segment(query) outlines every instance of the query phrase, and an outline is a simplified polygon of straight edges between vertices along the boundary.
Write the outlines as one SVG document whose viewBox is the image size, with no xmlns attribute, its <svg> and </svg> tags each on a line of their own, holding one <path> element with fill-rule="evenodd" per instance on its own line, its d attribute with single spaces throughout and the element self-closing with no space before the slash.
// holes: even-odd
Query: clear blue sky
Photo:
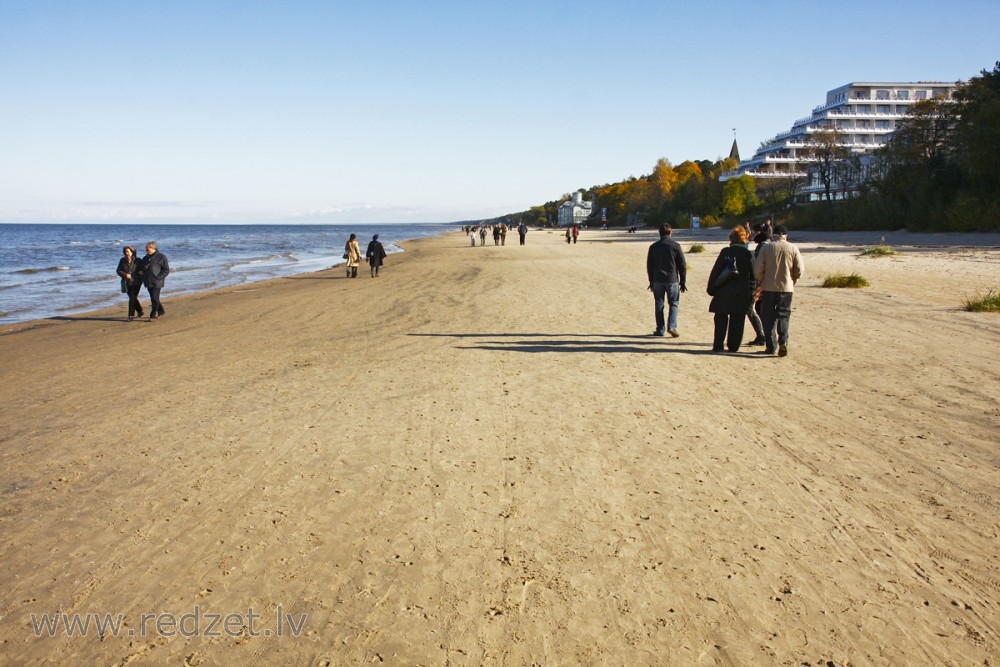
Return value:
<svg viewBox="0 0 1000 667">
<path fill-rule="evenodd" d="M 575 189 L 650 173 L 656 160 L 717 159 L 729 152 L 735 126 L 743 156 L 824 101 L 826 91 L 850 81 L 967 80 L 1000 59 L 1000 1 L 799 2 L 527 1 L 176 1 L 0 0 L 0 222 L 66 220 L 229 222 L 394 222 L 467 220 L 521 210 Z"/>
</svg>

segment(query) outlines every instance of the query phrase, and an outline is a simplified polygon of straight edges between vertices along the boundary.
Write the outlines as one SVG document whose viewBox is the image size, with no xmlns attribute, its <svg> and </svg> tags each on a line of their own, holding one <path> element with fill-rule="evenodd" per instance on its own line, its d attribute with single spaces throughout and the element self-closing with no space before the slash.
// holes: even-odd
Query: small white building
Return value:
<svg viewBox="0 0 1000 667">
<path fill-rule="evenodd" d="M 593 201 L 584 201 L 582 191 L 573 194 L 571 199 L 561 204 L 558 210 L 558 226 L 565 227 L 576 225 L 583 225 L 587 219 L 592 214 L 593 208 Z"/>
</svg>

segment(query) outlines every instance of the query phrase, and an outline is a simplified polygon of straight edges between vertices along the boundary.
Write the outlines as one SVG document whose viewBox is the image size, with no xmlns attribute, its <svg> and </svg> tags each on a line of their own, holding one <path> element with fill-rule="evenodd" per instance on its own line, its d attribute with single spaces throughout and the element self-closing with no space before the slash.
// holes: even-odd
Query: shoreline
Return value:
<svg viewBox="0 0 1000 667">
<path fill-rule="evenodd" d="M 0 583 L 0 660 L 8 662 L 361 664 L 613 664 L 802 662 L 983 664 L 1000 653 L 1000 556 L 996 552 L 1000 375 L 992 368 L 1000 317 L 958 309 L 959 289 L 995 283 L 1000 249 L 923 250 L 880 259 L 858 258 L 852 247 L 802 243 L 806 271 L 794 295 L 789 357 L 711 353 L 712 319 L 703 285 L 723 240 L 706 239 L 707 253 L 689 254 L 689 290 L 681 298 L 680 339 L 655 339 L 643 262 L 651 236 L 587 232 L 575 246 L 555 233 L 531 230 L 526 245 L 472 247 L 458 233 L 411 241 L 379 278 L 348 279 L 336 269 L 165 300 L 165 319 L 129 325 L 103 311 L 4 336 L 0 348 L 0 550 L 8 575 Z M 273 632 L 277 610 L 302 623 L 296 636 L 174 634 L 35 636 L 30 615 L 121 613 L 126 628 L 138 631 L 144 615 L 243 614 L 252 609 Z M 823 290 L 822 274 L 855 267 L 873 281 L 865 290 Z"/>
<path fill-rule="evenodd" d="M 794 243 L 820 244 L 827 243 L 835 246 L 856 247 L 884 244 L 917 251 L 925 249 L 1000 249 L 1000 233 L 912 233 L 905 230 L 848 232 L 834 231 L 792 231 L 789 237 Z M 35 328 L 49 322 L 80 319 L 88 315 L 105 315 L 119 309 L 118 304 L 104 307 L 78 310 L 61 314 L 13 322 L 0 323 L 0 336 L 25 328 Z M 334 270 L 347 261 L 335 258 L 332 265 L 324 268 L 253 280 L 243 283 L 190 291 L 185 290 L 166 297 L 173 299 L 195 295 L 204 295 L 231 289 L 238 289 L 271 281 Z M 729 228 L 714 227 L 697 229 L 674 229 L 674 238 L 692 242 L 705 241 L 725 242 Z M 606 230 L 583 229 L 585 235 L 606 235 L 620 241 L 655 239 L 655 229 L 641 229 L 636 234 L 629 234 L 623 229 L 614 228 Z M 391 242 L 400 250 L 389 252 L 390 256 L 406 253 L 404 245 L 413 241 L 461 233 L 457 231 L 444 231 L 433 237 L 422 237 Z M 533 233 L 562 233 L 559 229 L 531 228 Z M 140 301 L 149 300 L 144 289 L 140 294 Z"/>
<path fill-rule="evenodd" d="M 45 225 L 31 224 L 23 234 L 12 236 L 4 258 L 4 281 L 5 312 L 0 311 L 0 326 L 20 324 L 35 320 L 77 315 L 114 306 L 119 299 L 116 275 L 108 275 L 105 261 L 118 261 L 98 254 L 112 248 L 119 253 L 124 239 L 148 233 L 157 236 L 180 232 L 181 236 L 168 239 L 171 257 L 175 276 L 167 282 L 177 295 L 201 293 L 224 287 L 248 285 L 268 279 L 325 270 L 342 264 L 342 245 L 350 231 L 358 232 L 360 239 L 375 232 L 381 234 L 389 255 L 403 252 L 398 243 L 433 233 L 447 233 L 456 228 L 441 224 L 421 225 L 408 229 L 401 225 L 331 226 L 258 225 L 253 227 L 234 225 L 154 225 L 148 230 L 126 224 L 74 225 Z M 38 255 L 39 249 L 52 244 L 57 248 L 55 257 L 63 263 L 58 267 L 51 266 L 51 257 Z M 241 243 L 233 234 L 246 233 L 246 243 Z M 319 242 L 317 247 L 309 237 L 315 229 Z M 328 254 L 313 249 L 326 246 Z"/>
</svg>

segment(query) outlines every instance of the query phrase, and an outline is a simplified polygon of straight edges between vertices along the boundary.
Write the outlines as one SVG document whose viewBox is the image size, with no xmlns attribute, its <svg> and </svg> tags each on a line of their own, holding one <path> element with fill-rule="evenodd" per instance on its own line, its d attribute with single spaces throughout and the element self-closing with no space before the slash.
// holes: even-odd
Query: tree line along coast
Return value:
<svg viewBox="0 0 1000 667">
<path fill-rule="evenodd" d="M 586 225 L 657 227 L 665 222 L 679 229 L 691 227 L 694 218 L 704 227 L 730 227 L 742 221 L 771 219 L 790 228 L 851 231 L 895 229 L 938 232 L 1000 232 L 1000 60 L 991 69 L 958 84 L 950 99 L 926 99 L 914 105 L 884 146 L 866 155 L 866 169 L 859 169 L 859 155 L 844 147 L 836 128 L 814 135 L 807 147 L 813 178 L 824 186 L 817 201 L 805 202 L 801 191 L 807 180 L 799 176 L 757 179 L 747 174 L 722 182 L 719 178 L 739 165 L 736 155 L 716 160 L 687 160 L 675 166 L 664 157 L 658 160 L 649 174 L 578 190 L 592 206 Z M 522 223 L 534 226 L 556 226 L 559 207 L 573 197 L 566 193 L 560 198 L 488 222 L 515 227 Z M 831 195 L 831 182 L 847 184 L 852 196 L 838 199 Z"/>
</svg>

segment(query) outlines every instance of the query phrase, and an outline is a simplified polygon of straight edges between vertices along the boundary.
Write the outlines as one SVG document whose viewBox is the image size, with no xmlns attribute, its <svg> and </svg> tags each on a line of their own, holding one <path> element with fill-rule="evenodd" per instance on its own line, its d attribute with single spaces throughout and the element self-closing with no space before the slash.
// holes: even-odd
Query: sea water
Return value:
<svg viewBox="0 0 1000 667">
<path fill-rule="evenodd" d="M 325 269 L 340 263 L 349 234 L 356 233 L 362 254 L 374 234 L 378 234 L 388 254 L 402 251 L 398 244 L 405 240 L 433 236 L 458 229 L 455 224 L 339 225 L 167 225 L 75 224 L 0 224 L 0 324 L 55 317 L 121 304 L 124 310 L 128 300 L 121 292 L 116 270 L 124 245 L 132 245 L 141 259 L 147 241 L 156 241 L 160 251 L 168 258 L 171 270 L 162 294 L 166 303 L 173 296 Z M 147 301 L 144 289 L 139 299 Z"/>
</svg>

